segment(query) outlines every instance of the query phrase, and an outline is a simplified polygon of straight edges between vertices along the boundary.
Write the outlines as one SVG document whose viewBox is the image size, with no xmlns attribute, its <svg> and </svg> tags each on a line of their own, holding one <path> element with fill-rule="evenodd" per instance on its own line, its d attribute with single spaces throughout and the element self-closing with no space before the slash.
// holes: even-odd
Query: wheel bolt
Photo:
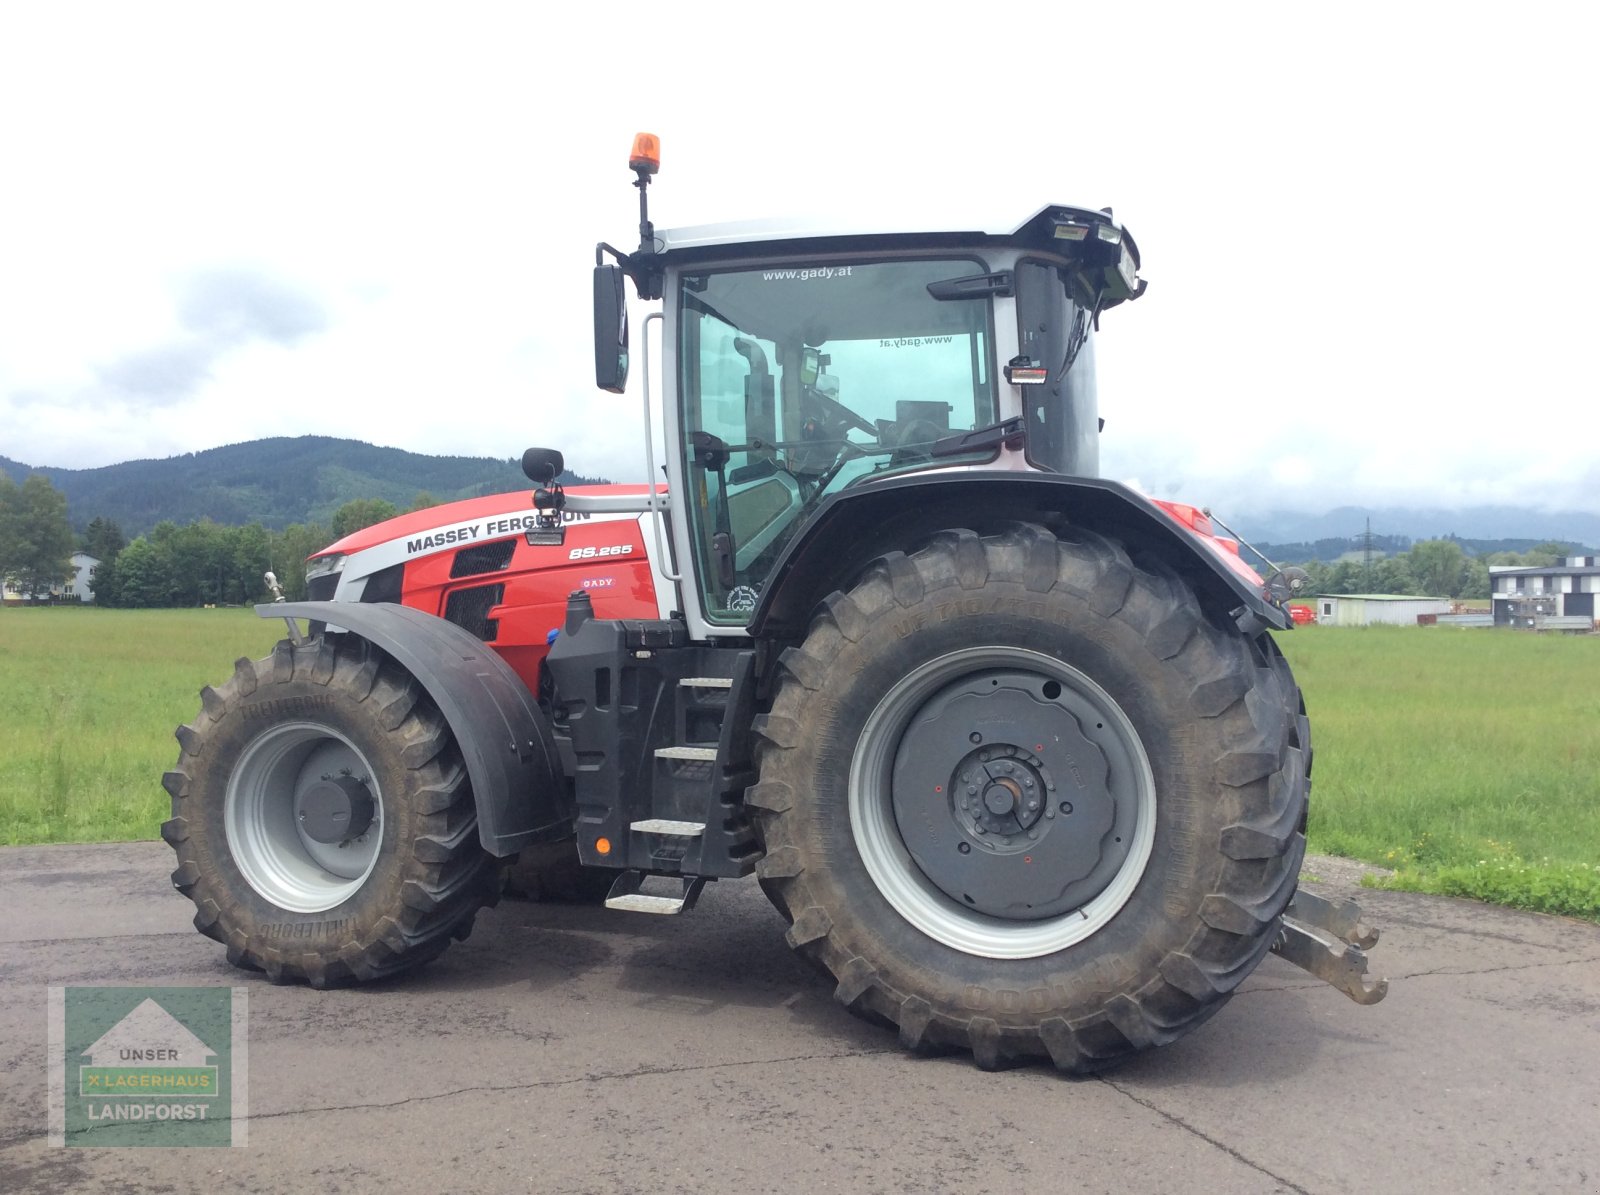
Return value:
<svg viewBox="0 0 1600 1195">
<path fill-rule="evenodd" d="M 1030 789 L 1034 788 L 1034 780 L 1025 778 L 1023 782 L 1023 787 Z"/>
<path fill-rule="evenodd" d="M 1062 801 L 1059 806 L 1060 810 L 1063 814 L 1071 814 L 1073 810 L 1072 802 Z"/>
<path fill-rule="evenodd" d="M 975 731 L 969 735 L 969 741 L 975 744 L 982 742 L 982 736 L 979 732 Z"/>
<path fill-rule="evenodd" d="M 968 785 L 967 790 L 968 795 L 976 795 L 978 791 L 977 787 L 974 785 Z"/>
<path fill-rule="evenodd" d="M 979 757 L 981 761 L 989 761 L 991 754 L 988 750 L 980 752 Z"/>
<path fill-rule="evenodd" d="M 1027 836 L 1030 840 L 1037 838 L 1037 832 L 1032 830 L 1027 832 Z"/>
<path fill-rule="evenodd" d="M 983 824 L 979 824 L 975 827 L 977 833 L 981 835 L 987 833 L 987 829 Z"/>
<path fill-rule="evenodd" d="M 970 843 L 964 842 L 958 843 L 958 851 L 963 854 L 968 854 L 972 850 Z"/>
</svg>

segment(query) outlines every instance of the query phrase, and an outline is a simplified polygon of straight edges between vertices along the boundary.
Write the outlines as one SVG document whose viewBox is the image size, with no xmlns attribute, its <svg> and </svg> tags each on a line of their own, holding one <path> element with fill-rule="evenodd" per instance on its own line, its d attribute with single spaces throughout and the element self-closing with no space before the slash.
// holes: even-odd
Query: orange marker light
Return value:
<svg viewBox="0 0 1600 1195">
<path fill-rule="evenodd" d="M 609 855 L 612 849 L 612 845 L 609 839 L 604 837 L 599 837 L 595 843 L 595 849 L 598 854 L 603 855 Z"/>
<path fill-rule="evenodd" d="M 655 134 L 640 132 L 635 137 L 629 161 L 630 169 L 654 175 L 660 168 L 660 140 Z"/>
</svg>

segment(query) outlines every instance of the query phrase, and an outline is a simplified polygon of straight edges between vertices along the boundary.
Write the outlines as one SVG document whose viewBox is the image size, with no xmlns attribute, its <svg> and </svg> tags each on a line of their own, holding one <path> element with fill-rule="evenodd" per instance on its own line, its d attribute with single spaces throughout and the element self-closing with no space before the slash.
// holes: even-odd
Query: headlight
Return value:
<svg viewBox="0 0 1600 1195">
<path fill-rule="evenodd" d="M 308 562 L 306 576 L 308 600 L 316 601 L 332 600 L 339 583 L 346 557 L 342 554 L 333 554 L 314 558 Z"/>
</svg>

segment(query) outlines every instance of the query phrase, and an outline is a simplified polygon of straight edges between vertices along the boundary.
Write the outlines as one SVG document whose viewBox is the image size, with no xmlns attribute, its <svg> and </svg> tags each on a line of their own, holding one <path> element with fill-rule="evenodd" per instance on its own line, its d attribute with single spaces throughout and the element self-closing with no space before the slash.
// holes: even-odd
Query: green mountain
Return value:
<svg viewBox="0 0 1600 1195">
<path fill-rule="evenodd" d="M 115 520 L 130 538 L 167 519 L 183 524 L 206 517 L 220 524 L 260 523 L 275 530 L 294 523 L 329 522 L 335 509 L 355 498 L 380 498 L 406 510 L 421 490 L 441 502 L 532 487 L 516 460 L 426 455 L 334 437 L 303 436 L 257 440 L 159 460 L 136 460 L 93 469 L 71 469 L 26 465 L 0 456 L 0 469 L 19 482 L 31 472 L 43 473 L 67 498 L 69 519 L 80 531 L 96 516 Z M 594 484 L 596 480 L 568 473 L 560 479 L 567 484 Z"/>
</svg>

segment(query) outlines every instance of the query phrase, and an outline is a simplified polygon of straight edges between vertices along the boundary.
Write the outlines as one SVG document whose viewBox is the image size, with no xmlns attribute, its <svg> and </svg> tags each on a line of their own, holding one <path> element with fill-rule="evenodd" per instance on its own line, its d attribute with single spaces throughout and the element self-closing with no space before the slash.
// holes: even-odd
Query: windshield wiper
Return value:
<svg viewBox="0 0 1600 1195">
<path fill-rule="evenodd" d="M 1014 417 L 971 431 L 960 433 L 937 440 L 927 450 L 928 456 L 936 458 L 997 449 L 1002 445 L 1015 448 L 1022 444 L 1025 434 L 1024 423 L 1022 417 Z"/>
</svg>

